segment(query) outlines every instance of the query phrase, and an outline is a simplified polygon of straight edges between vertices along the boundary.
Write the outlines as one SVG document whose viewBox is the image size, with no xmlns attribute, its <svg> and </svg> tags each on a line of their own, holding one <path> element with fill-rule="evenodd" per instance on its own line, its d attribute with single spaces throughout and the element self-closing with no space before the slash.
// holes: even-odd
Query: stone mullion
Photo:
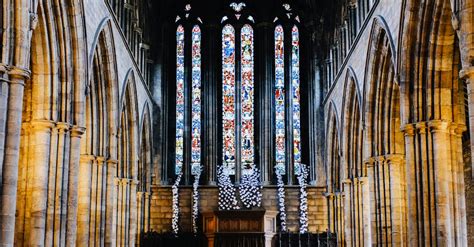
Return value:
<svg viewBox="0 0 474 247">
<path fill-rule="evenodd" d="M 81 138 L 85 131 L 85 128 L 76 126 L 71 126 L 70 143 L 70 157 L 69 162 L 70 162 L 68 174 L 69 179 L 68 182 L 67 204 L 66 237 L 66 246 L 74 246 L 76 243 L 77 234 L 79 194 L 78 193 L 78 178 L 80 163 L 80 149 Z"/>
<path fill-rule="evenodd" d="M 117 202 L 116 197 L 118 189 L 116 182 L 116 172 L 118 161 L 116 160 L 110 159 L 107 160 L 106 179 L 106 208 L 105 217 L 106 215 L 105 224 L 105 237 L 104 241 L 106 246 L 114 245 L 116 242 L 116 227 L 117 221 L 116 223 Z"/>
<path fill-rule="evenodd" d="M 77 235 L 76 244 L 80 244 L 89 243 L 89 239 L 90 237 L 89 233 L 91 200 L 91 196 L 90 191 L 92 180 L 92 168 L 95 157 L 91 155 L 81 155 L 80 160 L 79 169 L 79 173 L 81 176 L 78 181 L 78 195 L 77 230 Z"/>
<path fill-rule="evenodd" d="M 390 155 L 386 157 L 389 173 L 389 191 L 391 206 L 390 204 L 391 216 L 391 240 L 390 244 L 393 246 L 407 246 L 406 237 L 407 232 L 406 229 L 406 207 L 405 170 L 404 157 L 401 155 Z"/>
</svg>

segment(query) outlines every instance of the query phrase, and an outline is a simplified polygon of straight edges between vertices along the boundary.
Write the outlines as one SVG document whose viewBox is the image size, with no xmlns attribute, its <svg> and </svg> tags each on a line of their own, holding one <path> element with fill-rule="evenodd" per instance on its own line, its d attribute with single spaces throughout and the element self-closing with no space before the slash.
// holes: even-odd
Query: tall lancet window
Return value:
<svg viewBox="0 0 474 247">
<path fill-rule="evenodd" d="M 223 118 L 222 122 L 223 126 L 223 152 L 224 170 L 230 175 L 235 175 L 236 149 L 236 104 L 235 100 L 236 96 L 235 65 L 235 30 L 231 25 L 227 25 L 223 28 L 222 35 L 222 53 L 223 93 Z"/>
<path fill-rule="evenodd" d="M 247 171 L 251 169 L 254 164 L 254 89 L 254 53 L 253 30 L 250 25 L 246 24 L 241 28 L 241 160 L 243 167 L 243 171 Z"/>
<path fill-rule="evenodd" d="M 177 16 L 176 20 L 177 24 L 176 39 L 176 123 L 175 166 L 175 175 L 184 174 L 185 181 L 191 175 L 196 175 L 200 173 L 201 161 L 202 108 L 201 81 L 202 81 L 201 38 L 201 28 L 197 23 L 202 23 L 201 19 L 190 13 L 191 9 L 191 5 L 186 5 L 184 14 Z"/>
<path fill-rule="evenodd" d="M 247 5 L 243 3 L 238 4 L 234 3 L 230 5 L 234 11 L 232 15 L 223 17 L 222 21 L 224 25 L 222 32 L 222 83 L 223 105 L 222 111 L 223 137 L 223 158 L 224 172 L 229 175 L 237 175 L 235 179 L 239 179 L 240 174 L 251 174 L 255 165 L 255 127 L 254 110 L 255 106 L 254 97 L 255 92 L 254 81 L 254 30 L 250 23 L 254 23 L 253 17 L 242 12 L 243 8 Z"/>
<path fill-rule="evenodd" d="M 300 33 L 298 27 L 300 21 L 299 16 L 294 13 L 289 4 L 283 4 L 282 12 L 274 20 L 275 25 L 274 34 L 274 62 L 275 68 L 274 72 L 275 80 L 274 85 L 275 133 L 274 138 L 275 148 L 274 152 L 275 156 L 275 172 L 279 175 L 287 175 L 288 183 L 293 184 L 293 175 L 298 175 L 302 170 L 302 155 L 301 100 L 300 89 L 301 85 L 300 74 Z"/>
<path fill-rule="evenodd" d="M 194 25 L 192 32 L 192 104 L 191 108 L 192 116 L 192 138 L 191 151 L 192 173 L 194 174 L 200 169 L 201 157 L 201 31 L 198 25 Z"/>
<path fill-rule="evenodd" d="M 301 164 L 302 160 L 301 149 L 301 126 L 300 115 L 301 111 L 300 100 L 300 55 L 299 51 L 300 47 L 299 42 L 299 32 L 297 27 L 293 25 L 292 32 L 292 48 L 291 71 L 292 105 L 292 116 L 293 138 L 293 152 L 295 167 L 297 167 Z"/>
<path fill-rule="evenodd" d="M 276 130 L 275 139 L 275 144 L 275 156 L 277 171 L 281 174 L 285 173 L 286 148 L 285 141 L 285 130 L 286 132 L 285 123 L 285 67 L 284 54 L 285 56 L 284 47 L 284 31 L 282 26 L 278 25 L 275 30 L 275 132 Z"/>
<path fill-rule="evenodd" d="M 184 142 L 185 120 L 185 69 L 184 65 L 185 65 L 184 59 L 185 59 L 184 51 L 185 43 L 184 30 L 183 26 L 179 25 L 177 29 L 176 36 L 177 47 L 176 52 L 176 148 L 175 173 L 179 175 L 182 171 L 182 167 L 184 162 Z"/>
</svg>

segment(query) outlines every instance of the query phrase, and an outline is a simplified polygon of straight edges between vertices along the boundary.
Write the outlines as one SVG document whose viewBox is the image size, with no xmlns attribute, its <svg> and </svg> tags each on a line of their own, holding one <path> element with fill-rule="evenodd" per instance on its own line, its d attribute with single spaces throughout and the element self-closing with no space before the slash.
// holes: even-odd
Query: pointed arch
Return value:
<svg viewBox="0 0 474 247">
<path fill-rule="evenodd" d="M 348 67 L 346 74 L 345 87 L 343 94 L 342 110 L 343 108 L 341 124 L 343 125 L 341 141 L 342 139 L 342 154 L 345 158 L 345 162 L 347 166 L 346 178 L 357 177 L 362 176 L 363 145 L 363 133 L 362 118 L 361 95 L 359 89 L 359 83 L 352 67 Z"/>
<path fill-rule="evenodd" d="M 114 199 L 116 194 L 115 185 L 116 166 L 118 162 L 117 157 L 117 133 L 118 99 L 118 85 L 114 44 L 111 25 L 109 21 L 104 21 L 98 30 L 90 56 L 88 80 L 85 92 L 85 125 L 86 129 L 85 136 L 81 140 L 81 161 L 79 167 L 79 175 L 80 179 L 78 183 L 78 234 L 76 244 L 80 245 L 86 243 L 93 245 L 111 244 L 115 240 L 114 221 Z M 103 236 L 102 238 L 96 236 Z"/>
</svg>

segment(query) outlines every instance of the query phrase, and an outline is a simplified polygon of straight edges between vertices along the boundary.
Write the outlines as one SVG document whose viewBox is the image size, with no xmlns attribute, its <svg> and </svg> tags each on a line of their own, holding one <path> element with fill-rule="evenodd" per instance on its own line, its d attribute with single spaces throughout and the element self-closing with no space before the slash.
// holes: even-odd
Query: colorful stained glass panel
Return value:
<svg viewBox="0 0 474 247">
<path fill-rule="evenodd" d="M 233 175 L 235 174 L 236 150 L 236 130 L 235 91 L 235 29 L 230 25 L 226 25 L 222 31 L 222 58 L 223 100 L 223 159 L 224 171 L 226 174 Z"/>
<path fill-rule="evenodd" d="M 193 27 L 192 34 L 192 104 L 191 109 L 192 119 L 191 154 L 191 158 L 192 166 L 191 170 L 193 174 L 198 171 L 200 166 L 201 160 L 201 32 L 200 27 L 196 25 Z"/>
<path fill-rule="evenodd" d="M 276 171 L 280 174 L 285 174 L 285 161 L 286 157 L 285 146 L 285 102 L 284 69 L 285 64 L 284 59 L 284 32 L 283 27 L 280 25 L 275 28 L 275 87 L 275 129 L 276 133 L 275 138 L 276 151 L 275 149 Z"/>
<path fill-rule="evenodd" d="M 244 173 L 247 171 L 251 172 L 254 165 L 254 41 L 253 30 L 250 25 L 244 25 L 241 30 L 241 160 Z"/>
<path fill-rule="evenodd" d="M 300 97 L 300 56 L 299 33 L 298 29 L 295 25 L 292 29 L 292 57 L 291 76 L 292 98 L 292 105 L 293 139 L 293 152 L 294 158 L 295 170 L 299 171 L 302 160 L 301 147 L 301 123 L 300 118 L 301 114 Z"/>
<path fill-rule="evenodd" d="M 175 165 L 175 172 L 177 175 L 181 173 L 184 159 L 184 129 L 185 107 L 184 84 L 184 28 L 180 25 L 177 29 L 176 36 L 177 40 L 176 61 L 176 143 L 175 150 L 176 154 Z"/>
</svg>

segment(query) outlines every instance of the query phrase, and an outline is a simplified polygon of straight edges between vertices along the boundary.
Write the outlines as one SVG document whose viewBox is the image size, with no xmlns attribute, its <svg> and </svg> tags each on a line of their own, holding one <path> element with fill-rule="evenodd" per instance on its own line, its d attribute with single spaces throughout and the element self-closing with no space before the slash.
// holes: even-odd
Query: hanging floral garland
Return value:
<svg viewBox="0 0 474 247">
<path fill-rule="evenodd" d="M 295 167 L 297 177 L 300 188 L 300 203 L 299 207 L 300 219 L 300 233 L 306 233 L 308 230 L 308 203 L 306 187 L 307 187 L 307 182 L 308 170 L 305 164 L 296 164 Z"/>
<path fill-rule="evenodd" d="M 172 218 L 172 230 L 174 234 L 178 234 L 179 228 L 179 186 L 182 176 L 182 172 L 180 172 L 177 177 L 172 187 L 172 209 L 173 213 Z"/>
<path fill-rule="evenodd" d="M 197 221 L 199 213 L 199 191 L 198 191 L 200 176 L 201 176 L 202 168 L 200 165 L 196 165 L 192 167 L 192 172 L 194 176 L 193 189 L 193 201 L 192 218 L 193 232 L 196 234 L 198 231 Z"/>
<path fill-rule="evenodd" d="M 262 198 L 262 186 L 260 182 L 260 173 L 258 169 L 253 165 L 252 168 L 245 170 L 242 175 L 242 180 L 241 184 L 239 188 L 240 198 L 245 208 L 260 207 Z"/>
<path fill-rule="evenodd" d="M 281 171 L 282 170 L 277 167 L 276 168 L 277 184 L 278 190 L 278 194 L 277 192 L 278 198 L 279 213 L 281 224 L 281 231 L 286 232 L 287 230 L 287 224 L 286 222 L 287 218 L 285 204 L 285 190 L 284 186 L 283 175 Z"/>
<path fill-rule="evenodd" d="M 224 170 L 223 166 L 219 166 L 217 173 L 218 179 L 219 198 L 218 202 L 218 206 L 219 210 L 235 210 L 239 209 L 238 202 L 236 196 L 236 190 L 228 174 L 225 173 Z"/>
</svg>

